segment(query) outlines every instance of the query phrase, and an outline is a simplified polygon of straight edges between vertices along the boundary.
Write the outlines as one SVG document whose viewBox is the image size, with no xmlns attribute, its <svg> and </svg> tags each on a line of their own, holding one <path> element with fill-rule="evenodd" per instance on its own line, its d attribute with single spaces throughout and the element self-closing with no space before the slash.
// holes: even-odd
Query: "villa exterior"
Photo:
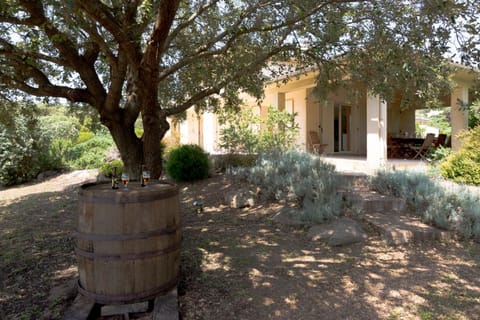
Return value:
<svg viewBox="0 0 480 320">
<path fill-rule="evenodd" d="M 366 93 L 364 98 L 355 102 L 350 102 L 345 91 L 339 91 L 328 95 L 327 99 L 320 100 L 314 93 L 316 71 L 310 71 L 285 84 L 279 86 L 276 82 L 267 83 L 265 87 L 265 98 L 260 107 L 256 107 L 258 114 L 265 116 L 269 106 L 273 106 L 279 109 L 297 113 L 296 120 L 299 126 L 299 133 L 295 142 L 299 149 L 309 151 L 308 131 L 316 131 L 323 144 L 327 144 L 325 151 L 327 155 L 365 156 L 370 167 L 375 168 L 384 165 L 387 158 L 387 135 L 397 136 L 402 135 L 409 136 L 415 134 L 415 109 L 400 110 L 400 101 L 383 101 L 378 97 Z M 197 143 L 210 153 L 220 153 L 218 142 L 220 126 L 214 113 L 205 113 L 198 115 L 193 111 L 189 109 L 186 120 L 180 125 L 181 143 Z M 469 90 L 472 86 L 473 76 L 470 71 L 460 67 L 458 72 L 453 76 L 456 86 L 451 93 L 442 98 L 445 106 L 451 106 L 452 145 L 453 149 L 458 149 L 460 145 L 456 137 L 457 132 L 467 128 L 468 112 L 460 108 L 458 101 L 469 102 Z M 255 100 L 246 98 L 247 102 L 256 105 Z M 419 105 L 416 109 L 423 108 Z"/>
</svg>

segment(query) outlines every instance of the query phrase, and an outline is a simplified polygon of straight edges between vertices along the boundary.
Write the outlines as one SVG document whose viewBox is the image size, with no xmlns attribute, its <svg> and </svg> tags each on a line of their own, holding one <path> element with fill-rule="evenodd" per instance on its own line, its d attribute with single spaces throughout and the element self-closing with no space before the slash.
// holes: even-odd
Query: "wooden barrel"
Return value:
<svg viewBox="0 0 480 320">
<path fill-rule="evenodd" d="M 131 303 L 149 300 L 174 288 L 177 282 L 182 235 L 181 228 L 180 207 L 177 187 L 169 184 L 151 183 L 146 187 L 141 187 L 140 184 L 130 183 L 127 190 L 119 189 L 114 191 L 109 184 L 89 184 L 82 186 L 79 196 L 79 208 L 78 231 L 76 237 L 76 253 L 78 261 L 79 281 L 79 292 L 101 304 L 118 304 Z"/>
</svg>

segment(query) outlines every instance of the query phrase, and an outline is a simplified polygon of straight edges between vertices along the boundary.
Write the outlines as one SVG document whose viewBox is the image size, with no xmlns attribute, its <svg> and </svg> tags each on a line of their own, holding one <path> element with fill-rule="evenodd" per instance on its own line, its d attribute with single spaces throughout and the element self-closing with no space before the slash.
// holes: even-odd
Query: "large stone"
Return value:
<svg viewBox="0 0 480 320">
<path fill-rule="evenodd" d="M 236 208 L 251 207 L 255 205 L 255 199 L 256 197 L 254 192 L 249 190 L 236 190 L 225 194 L 224 199 L 227 205 L 228 205 L 232 208 Z"/>
<path fill-rule="evenodd" d="M 384 241 L 387 245 L 400 245 L 413 242 L 419 242 L 443 239 L 448 239 L 452 236 L 450 232 L 440 230 L 434 227 L 425 224 L 415 217 L 406 215 L 392 215 L 394 214 L 387 215 L 379 213 L 370 213 L 365 215 L 365 220 L 373 225 L 380 230 Z"/>
<path fill-rule="evenodd" d="M 355 193 L 345 194 L 344 197 L 347 202 L 353 210 L 365 212 L 401 212 L 405 210 L 406 205 L 404 200 L 395 197 L 383 195 L 372 191 L 366 192 L 359 192 Z"/>
<path fill-rule="evenodd" d="M 303 210 L 302 208 L 294 207 L 283 207 L 279 212 L 274 215 L 272 219 L 274 222 L 286 225 L 298 226 L 302 226 L 306 223 L 302 220 Z"/>
<path fill-rule="evenodd" d="M 364 241 L 369 237 L 358 222 L 349 218 L 340 218 L 330 223 L 321 225 L 316 225 L 311 228 L 308 233 L 308 237 L 315 241 L 323 241 L 332 246 L 338 246 L 351 244 Z"/>
<path fill-rule="evenodd" d="M 77 284 L 76 280 L 71 280 L 63 283 L 59 285 L 54 287 L 50 290 L 49 295 L 47 299 L 50 302 L 55 302 L 67 300 L 73 300 L 77 294 Z"/>
<path fill-rule="evenodd" d="M 144 313 L 148 311 L 148 302 L 140 302 L 138 303 L 131 304 L 115 305 L 107 305 L 102 307 L 101 310 L 101 316 L 107 317 L 106 316 L 122 315 L 140 313 Z"/>
<path fill-rule="evenodd" d="M 78 294 L 73 303 L 66 311 L 62 319 L 65 320 L 82 320 L 89 319 L 93 318 L 93 315 L 100 315 L 100 310 L 93 300 L 87 298 L 80 294 Z"/>
<path fill-rule="evenodd" d="M 178 299 L 178 294 L 177 287 L 167 294 L 160 296 L 155 299 L 154 305 L 153 316 L 153 320 L 179 320 Z"/>
</svg>

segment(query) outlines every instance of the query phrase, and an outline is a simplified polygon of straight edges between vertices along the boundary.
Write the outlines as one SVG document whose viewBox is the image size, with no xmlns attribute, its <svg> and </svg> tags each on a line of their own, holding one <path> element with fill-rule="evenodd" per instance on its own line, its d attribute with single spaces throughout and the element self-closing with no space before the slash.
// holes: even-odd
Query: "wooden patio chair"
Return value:
<svg viewBox="0 0 480 320">
<path fill-rule="evenodd" d="M 322 144 L 320 139 L 316 131 L 309 131 L 309 141 L 311 149 L 313 152 L 314 153 L 320 155 L 324 153 L 325 149 L 328 145 L 329 144 Z"/>
<path fill-rule="evenodd" d="M 424 140 L 423 144 L 420 146 L 414 146 L 410 145 L 409 148 L 416 152 L 415 157 L 414 155 L 413 159 L 417 159 L 419 157 L 423 160 L 424 160 L 428 159 L 426 157 L 433 146 L 434 138 L 434 134 L 429 133 Z"/>
<path fill-rule="evenodd" d="M 402 148 L 400 145 L 396 145 L 393 141 L 391 135 L 387 135 L 387 158 L 401 158 L 403 157 Z"/>
<path fill-rule="evenodd" d="M 452 146 L 451 142 L 452 143 L 451 135 L 448 135 L 445 142 L 444 146 L 447 148 L 451 148 Z"/>
<path fill-rule="evenodd" d="M 437 140 L 435 144 L 435 147 L 441 147 L 439 146 L 445 147 L 447 136 L 446 134 L 439 134 L 437 138 Z"/>
</svg>

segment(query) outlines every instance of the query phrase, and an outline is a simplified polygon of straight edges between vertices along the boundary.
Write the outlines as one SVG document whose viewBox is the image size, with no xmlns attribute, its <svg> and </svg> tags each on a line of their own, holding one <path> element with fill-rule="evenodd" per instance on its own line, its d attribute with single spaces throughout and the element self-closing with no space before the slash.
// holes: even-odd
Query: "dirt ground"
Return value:
<svg viewBox="0 0 480 320">
<path fill-rule="evenodd" d="M 369 240 L 364 243 L 342 247 L 331 247 L 307 239 L 307 229 L 290 227 L 274 223 L 271 218 L 282 207 L 278 204 L 262 202 L 251 208 L 232 209 L 223 204 L 223 194 L 238 187 L 238 183 L 221 175 L 197 183 L 180 185 L 183 220 L 182 276 L 179 285 L 179 309 L 183 319 L 431 319 L 480 319 L 480 245 L 476 243 L 452 241 L 424 243 L 393 247 L 386 246 L 373 230 L 369 231 Z M 77 186 L 86 179 L 94 177 L 94 173 L 77 172 L 53 178 L 46 182 L 0 191 L 0 319 L 60 319 L 75 294 L 61 288 L 69 288 L 77 276 L 76 263 L 73 248 L 73 236 L 77 215 Z M 191 204 L 198 199 L 204 204 L 204 212 L 197 213 Z"/>
</svg>

